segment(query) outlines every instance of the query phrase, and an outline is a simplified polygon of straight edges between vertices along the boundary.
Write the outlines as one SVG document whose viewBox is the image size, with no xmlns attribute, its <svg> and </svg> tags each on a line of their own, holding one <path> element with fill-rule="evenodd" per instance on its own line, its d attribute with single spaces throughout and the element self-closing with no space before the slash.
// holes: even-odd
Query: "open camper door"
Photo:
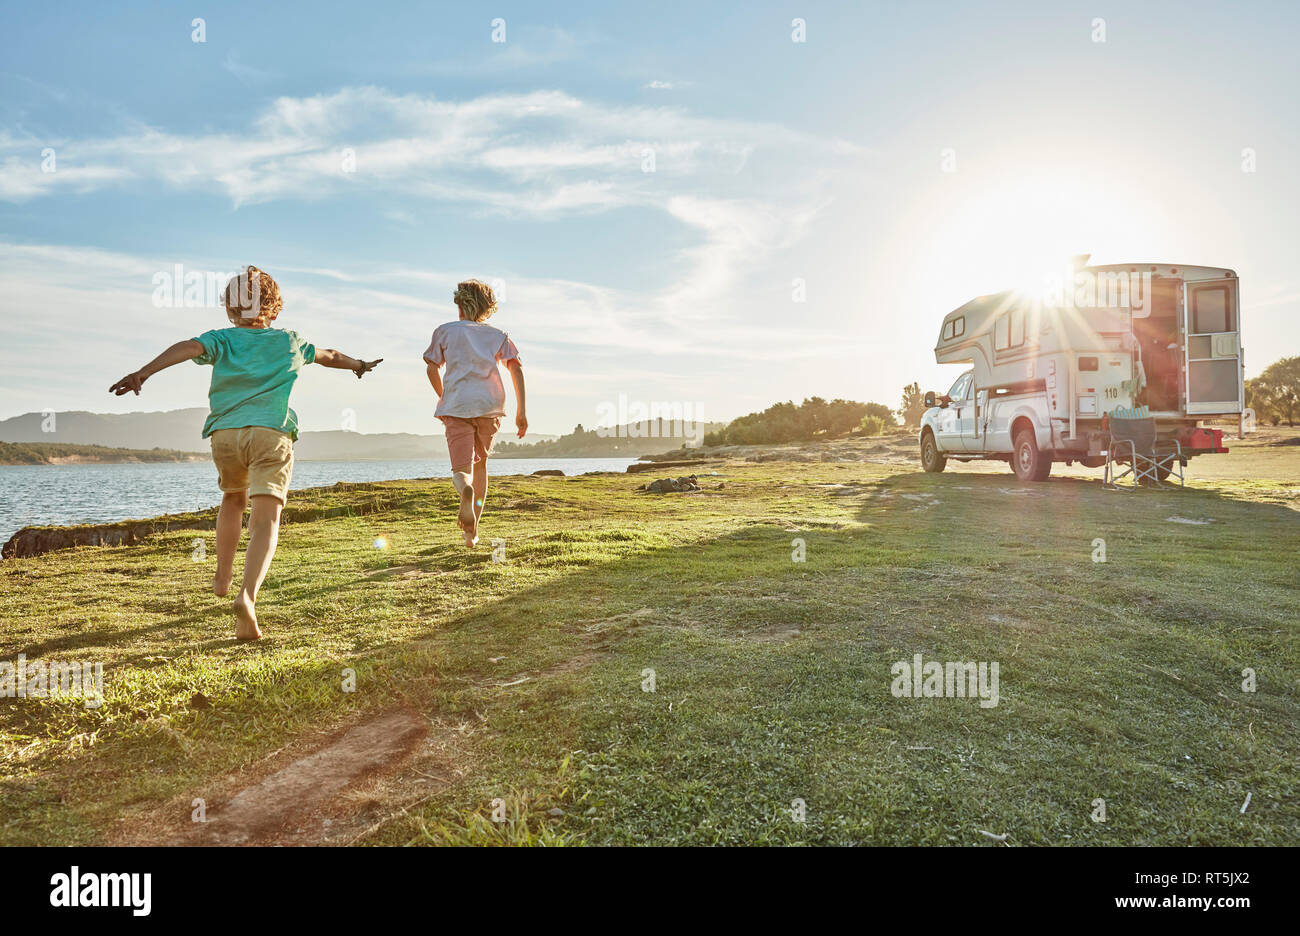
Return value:
<svg viewBox="0 0 1300 936">
<path fill-rule="evenodd" d="M 1186 339 L 1184 347 L 1186 414 L 1233 414 L 1243 412 L 1243 387 L 1238 307 L 1238 280 L 1234 277 L 1187 282 L 1184 306 Z"/>
</svg>

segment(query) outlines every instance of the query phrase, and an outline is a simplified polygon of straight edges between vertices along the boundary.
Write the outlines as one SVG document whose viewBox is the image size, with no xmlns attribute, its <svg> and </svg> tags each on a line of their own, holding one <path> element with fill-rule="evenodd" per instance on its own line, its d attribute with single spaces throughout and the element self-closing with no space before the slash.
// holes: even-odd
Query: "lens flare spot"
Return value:
<svg viewBox="0 0 1300 936">
<path fill-rule="evenodd" d="M 373 542 L 373 547 L 378 550 L 386 550 L 389 546 L 389 542 L 387 538 L 383 536 L 378 536 Z"/>
</svg>

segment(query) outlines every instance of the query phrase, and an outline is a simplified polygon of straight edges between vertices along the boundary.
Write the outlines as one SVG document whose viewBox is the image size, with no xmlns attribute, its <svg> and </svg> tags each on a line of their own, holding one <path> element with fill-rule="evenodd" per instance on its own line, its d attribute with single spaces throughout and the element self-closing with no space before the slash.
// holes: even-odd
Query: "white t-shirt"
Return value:
<svg viewBox="0 0 1300 936">
<path fill-rule="evenodd" d="M 497 362 L 519 359 L 518 350 L 506 333 L 489 324 L 463 320 L 441 324 L 433 333 L 430 345 L 424 354 L 424 360 L 437 365 L 446 365 L 443 381 L 444 391 L 435 411 L 437 417 L 450 416 L 464 418 L 505 415 L 505 390 Z"/>
</svg>

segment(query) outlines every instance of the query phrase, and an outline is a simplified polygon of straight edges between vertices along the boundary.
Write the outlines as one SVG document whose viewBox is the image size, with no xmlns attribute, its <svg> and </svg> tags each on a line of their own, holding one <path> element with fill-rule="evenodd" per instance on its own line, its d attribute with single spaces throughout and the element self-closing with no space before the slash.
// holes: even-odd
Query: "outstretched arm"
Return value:
<svg viewBox="0 0 1300 936">
<path fill-rule="evenodd" d="M 108 390 L 118 396 L 133 392 L 138 395 L 142 385 L 150 376 L 170 366 L 198 357 L 204 353 L 204 345 L 193 339 L 187 339 L 171 346 L 138 371 L 129 374 L 111 386 Z"/>
<path fill-rule="evenodd" d="M 517 413 L 516 418 L 517 434 L 519 438 L 523 438 L 527 432 L 528 422 L 526 415 L 526 398 L 524 377 L 521 366 L 517 359 L 512 359 L 506 363 L 511 376 L 517 401 Z"/>
<path fill-rule="evenodd" d="M 384 359 L 378 359 L 368 362 L 352 358 L 334 349 L 317 348 L 315 352 L 314 363 L 331 368 L 350 370 L 355 373 L 358 379 L 378 365 Z"/>
</svg>

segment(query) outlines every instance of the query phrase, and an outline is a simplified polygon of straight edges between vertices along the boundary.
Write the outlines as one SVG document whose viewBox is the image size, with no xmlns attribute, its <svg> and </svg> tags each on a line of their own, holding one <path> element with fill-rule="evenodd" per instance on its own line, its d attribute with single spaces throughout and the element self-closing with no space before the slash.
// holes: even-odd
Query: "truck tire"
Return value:
<svg viewBox="0 0 1300 936">
<path fill-rule="evenodd" d="M 1051 466 L 1051 458 L 1043 454 L 1038 448 L 1033 428 L 1023 428 L 1016 434 L 1013 454 L 1011 460 L 1012 469 L 1020 481 L 1043 481 L 1047 479 Z"/>
<path fill-rule="evenodd" d="M 923 434 L 921 445 L 921 460 L 924 471 L 928 473 L 935 473 L 942 472 L 946 466 L 947 458 L 938 450 L 936 442 L 932 433 L 928 431 Z"/>
</svg>

